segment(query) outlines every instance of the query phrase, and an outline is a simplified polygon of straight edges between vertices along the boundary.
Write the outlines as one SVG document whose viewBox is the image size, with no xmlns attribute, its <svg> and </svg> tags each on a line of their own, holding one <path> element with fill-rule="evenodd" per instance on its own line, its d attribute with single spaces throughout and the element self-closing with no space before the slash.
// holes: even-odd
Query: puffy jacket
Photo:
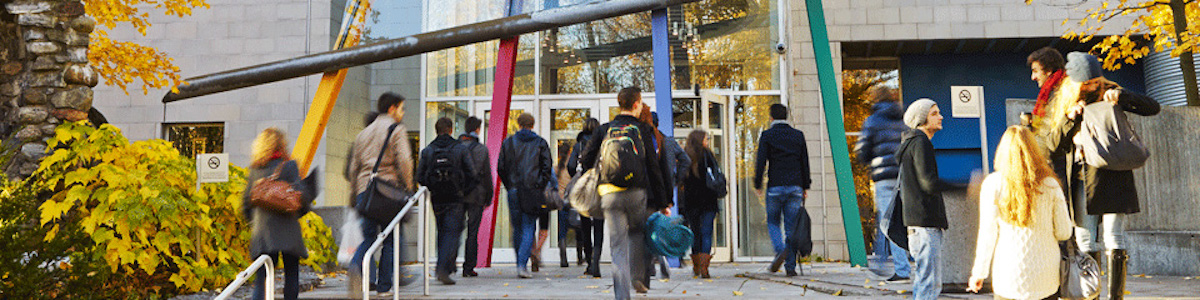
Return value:
<svg viewBox="0 0 1200 300">
<path fill-rule="evenodd" d="M 549 147 L 546 141 L 531 130 L 523 129 L 503 141 L 498 158 L 497 170 L 502 183 L 509 189 L 519 188 L 536 189 L 543 189 L 552 179 L 552 161 Z"/>
<path fill-rule="evenodd" d="M 467 204 L 482 206 L 487 206 L 490 202 L 493 196 L 493 179 L 491 175 L 490 156 L 487 148 L 479 142 L 478 136 L 473 133 L 469 133 L 460 135 L 459 139 L 464 146 L 466 146 L 470 153 L 476 173 L 467 175 L 476 179 L 476 184 L 475 189 L 468 193 L 463 202 Z"/>
<path fill-rule="evenodd" d="M 903 123 L 903 111 L 900 104 L 893 102 L 881 102 L 873 105 L 873 113 L 863 122 L 862 133 L 855 146 L 855 150 L 859 162 L 871 168 L 871 178 L 875 181 L 895 179 L 899 173 L 899 164 L 895 157 L 896 151 L 900 143 L 900 138 L 904 131 L 908 129 Z"/>
</svg>

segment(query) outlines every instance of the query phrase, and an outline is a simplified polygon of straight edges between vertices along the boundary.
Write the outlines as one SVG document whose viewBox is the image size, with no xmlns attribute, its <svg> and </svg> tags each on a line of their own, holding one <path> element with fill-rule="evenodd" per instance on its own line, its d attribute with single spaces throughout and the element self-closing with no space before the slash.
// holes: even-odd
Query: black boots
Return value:
<svg viewBox="0 0 1200 300">
<path fill-rule="evenodd" d="M 565 239 L 560 238 L 559 241 L 560 263 L 560 267 L 564 268 L 569 267 L 569 262 L 567 258 L 567 253 L 565 243 L 564 244 Z"/>
<path fill-rule="evenodd" d="M 1127 272 L 1126 265 L 1129 257 L 1128 256 L 1127 250 L 1121 249 L 1109 250 L 1108 278 L 1109 280 L 1109 299 L 1116 300 L 1122 300 L 1125 293 L 1125 283 Z"/>
<path fill-rule="evenodd" d="M 1104 264 L 1105 256 L 1101 253 L 1103 252 L 1096 251 L 1094 252 L 1086 252 L 1086 254 L 1093 258 L 1093 259 L 1096 263 L 1098 268 L 1100 268 L 1103 272 L 1104 268 Z"/>
</svg>

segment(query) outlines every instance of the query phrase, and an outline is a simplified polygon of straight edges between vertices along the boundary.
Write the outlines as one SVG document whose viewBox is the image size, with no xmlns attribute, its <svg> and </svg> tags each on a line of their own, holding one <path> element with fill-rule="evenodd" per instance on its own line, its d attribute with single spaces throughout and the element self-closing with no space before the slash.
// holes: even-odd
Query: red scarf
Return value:
<svg viewBox="0 0 1200 300">
<path fill-rule="evenodd" d="M 1033 114 L 1042 117 L 1046 116 L 1044 108 L 1049 101 L 1052 92 L 1065 76 L 1064 70 L 1058 70 L 1051 74 L 1047 79 L 1045 83 L 1041 86 L 1035 106 Z"/>
<path fill-rule="evenodd" d="M 271 156 L 271 157 L 268 161 L 277 159 L 286 158 L 286 154 L 281 151 L 275 151 Z"/>
</svg>

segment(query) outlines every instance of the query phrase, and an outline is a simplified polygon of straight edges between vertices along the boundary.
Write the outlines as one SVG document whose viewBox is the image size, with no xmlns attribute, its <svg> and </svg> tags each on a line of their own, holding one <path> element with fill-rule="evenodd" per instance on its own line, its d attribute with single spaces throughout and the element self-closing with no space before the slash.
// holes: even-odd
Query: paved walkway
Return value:
<svg viewBox="0 0 1200 300">
<path fill-rule="evenodd" d="M 692 278 L 690 268 L 672 269 L 672 280 L 655 280 L 648 294 L 634 296 L 639 299 L 773 299 L 802 297 L 807 299 L 910 299 L 910 282 L 890 283 L 875 281 L 866 269 L 848 266 L 844 263 L 818 263 L 805 265 L 805 276 L 787 277 L 781 273 L 767 274 L 765 264 L 750 264 L 728 263 L 713 266 L 710 271 L 714 278 L 708 279 Z M 459 284 L 451 286 L 442 285 L 431 278 L 429 298 L 421 296 L 422 287 L 420 281 L 400 289 L 401 298 L 454 299 L 612 299 L 611 266 L 603 265 L 604 277 L 597 279 L 581 275 L 584 267 L 574 266 L 562 269 L 556 265 L 544 268 L 531 279 L 520 279 L 515 276 L 512 265 L 501 265 L 496 268 L 479 269 L 480 276 L 472 278 L 452 277 Z M 1200 278 L 1172 277 L 1143 277 L 1131 276 L 1128 286 L 1130 293 L 1126 299 L 1200 299 Z M 301 294 L 300 299 L 347 299 L 346 274 L 340 272 L 337 276 L 325 278 L 322 287 Z M 943 298 L 974 299 L 992 299 L 991 294 L 958 294 L 946 293 Z"/>
</svg>

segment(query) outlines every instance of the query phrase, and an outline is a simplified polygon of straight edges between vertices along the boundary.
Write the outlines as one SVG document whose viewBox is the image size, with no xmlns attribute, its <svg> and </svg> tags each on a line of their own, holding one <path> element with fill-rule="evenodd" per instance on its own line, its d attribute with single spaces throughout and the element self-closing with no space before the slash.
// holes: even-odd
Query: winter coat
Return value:
<svg viewBox="0 0 1200 300">
<path fill-rule="evenodd" d="M 897 151 L 896 156 L 900 162 L 899 187 L 903 213 L 903 222 L 904 226 L 928 227 L 948 229 L 948 221 L 942 194 L 943 191 L 965 188 L 963 185 L 950 183 L 941 179 L 938 174 L 938 169 L 933 146 L 928 136 L 922 131 L 918 129 L 911 129 L 903 134 L 900 147 Z"/>
<path fill-rule="evenodd" d="M 793 128 L 784 121 L 775 121 L 771 127 L 761 133 L 756 158 L 756 165 L 753 185 L 755 189 L 761 189 L 764 171 L 768 172 L 769 181 L 766 187 L 787 186 L 799 186 L 806 190 L 810 189 L 811 181 L 809 158 L 806 142 L 804 135 L 801 131 Z"/>
<path fill-rule="evenodd" d="M 485 206 L 489 205 L 494 194 L 493 185 L 493 179 L 491 176 L 491 171 L 489 151 L 486 146 L 480 143 L 478 136 L 473 133 L 461 134 L 459 138 L 462 144 L 466 146 L 472 159 L 472 164 L 475 170 L 475 174 L 467 174 L 476 180 L 476 187 L 467 194 L 463 202 L 469 205 Z"/>
<path fill-rule="evenodd" d="M 600 152 L 600 148 L 611 127 L 616 126 L 626 126 L 633 125 L 638 127 L 643 145 L 643 149 L 655 149 L 655 128 L 648 124 L 643 123 L 633 116 L 623 114 L 616 117 L 610 122 L 597 127 L 580 157 L 580 163 L 584 172 L 596 166 Z M 647 194 L 647 208 L 657 210 L 669 207 L 672 201 L 669 190 L 672 185 L 670 182 L 669 173 L 657 155 L 652 155 L 656 152 L 647 150 L 641 154 L 647 173 L 646 182 L 632 186 L 636 188 L 645 189 Z M 597 183 L 608 184 L 602 179 Z"/>
<path fill-rule="evenodd" d="M 308 256 L 298 219 L 311 210 L 311 203 L 315 195 L 315 183 L 311 187 L 300 178 L 296 162 L 283 159 L 275 159 L 260 167 L 251 168 L 247 180 L 247 185 L 244 191 L 243 200 L 243 214 L 251 224 L 250 254 L 254 256 L 281 252 L 288 255 L 304 258 Z M 252 205 L 250 200 L 254 182 L 274 174 L 275 170 L 280 164 L 284 164 L 277 179 L 293 183 L 293 188 L 304 192 L 301 202 L 301 207 L 296 213 L 284 214 L 275 212 Z"/>
<path fill-rule="evenodd" d="M 679 145 L 674 139 L 670 138 L 664 137 L 665 147 L 665 152 L 662 156 L 666 168 L 670 173 L 668 178 L 671 179 L 672 187 L 682 183 L 684 173 L 686 173 L 688 168 L 691 164 L 691 160 L 684 150 Z"/>
<path fill-rule="evenodd" d="M 899 173 L 899 164 L 895 158 L 895 154 L 900 142 L 900 137 L 908 128 L 903 122 L 903 111 L 900 104 L 895 102 L 886 101 L 877 103 L 873 106 L 873 114 L 866 119 L 862 126 L 862 131 L 855 146 L 855 151 L 860 163 L 871 168 L 871 179 L 875 181 L 895 179 Z"/>
<path fill-rule="evenodd" d="M 458 186 L 462 188 L 462 193 L 456 193 L 448 195 L 431 191 L 431 201 L 436 205 L 445 205 L 449 204 L 462 203 L 464 197 L 475 190 L 476 181 L 472 175 L 477 173 L 474 167 L 472 159 L 466 146 L 448 134 L 443 134 L 436 137 L 420 154 L 416 177 L 421 185 L 428 186 L 432 184 L 429 178 L 433 164 L 433 154 L 434 150 L 446 148 L 450 148 L 451 165 L 461 170 L 463 177 Z"/>
<path fill-rule="evenodd" d="M 681 206 L 683 215 L 688 216 L 696 215 L 706 212 L 715 212 L 720 210 L 717 194 L 708 187 L 706 181 L 706 171 L 709 167 L 711 163 L 716 161 L 711 151 L 706 150 L 703 158 L 698 158 L 698 172 L 694 173 L 689 165 L 680 170 L 683 181 L 682 187 L 683 193 L 680 197 Z"/>
<path fill-rule="evenodd" d="M 1128 214 L 1140 212 L 1133 171 L 1117 171 L 1096 168 L 1082 163 L 1072 139 L 1079 132 L 1082 119 L 1082 113 L 1073 119 L 1066 119 L 1059 125 L 1051 128 L 1043 140 L 1051 150 L 1052 161 L 1057 161 L 1060 156 L 1065 169 L 1064 173 L 1072 179 L 1071 183 L 1082 184 L 1087 199 L 1071 198 L 1076 219 L 1082 219 L 1084 214 L 1097 215 L 1108 213 L 1123 213 Z M 1143 116 L 1153 116 L 1161 110 L 1160 104 L 1150 97 L 1128 90 L 1120 89 L 1121 93 L 1118 103 L 1124 111 Z"/>
<path fill-rule="evenodd" d="M 358 134 L 354 142 L 354 156 L 351 160 L 351 173 L 356 174 L 355 179 L 350 182 L 356 195 L 365 191 L 371 178 L 372 170 L 380 154 L 389 127 L 397 122 L 387 114 L 382 114 Z M 403 124 L 399 124 L 393 132 L 386 151 L 382 157 L 377 176 L 381 180 L 393 183 L 410 191 L 415 191 L 412 156 L 407 129 Z"/>
<path fill-rule="evenodd" d="M 521 188 L 530 189 L 543 189 L 552 179 L 552 160 L 549 146 L 545 140 L 529 129 L 522 129 L 512 136 L 505 139 L 502 144 L 499 155 L 497 169 L 501 181 L 507 189 Z"/>
<path fill-rule="evenodd" d="M 588 142 L 592 140 L 592 131 L 580 131 L 578 135 L 575 136 L 575 146 L 571 146 L 571 156 L 567 158 L 567 173 L 573 177 L 579 173 L 579 156 L 583 155 L 583 148 L 587 148 Z"/>
</svg>

